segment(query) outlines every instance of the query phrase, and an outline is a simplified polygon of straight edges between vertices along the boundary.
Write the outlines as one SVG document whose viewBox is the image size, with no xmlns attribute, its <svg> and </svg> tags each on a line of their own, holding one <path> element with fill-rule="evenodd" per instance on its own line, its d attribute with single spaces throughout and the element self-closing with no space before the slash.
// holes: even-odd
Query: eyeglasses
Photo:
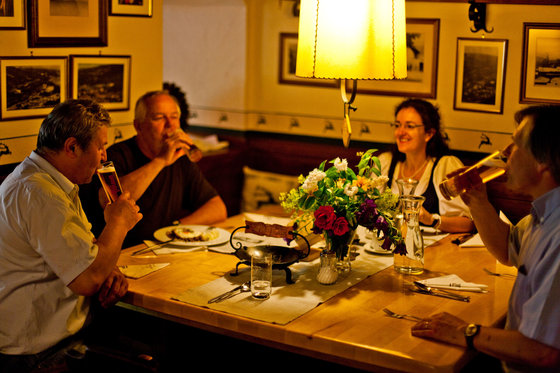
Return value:
<svg viewBox="0 0 560 373">
<path fill-rule="evenodd" d="M 412 122 L 408 121 L 404 123 L 396 122 L 391 123 L 390 125 L 395 128 L 395 130 L 402 128 L 403 128 L 408 131 L 418 127 L 421 127 L 425 125 L 423 124 L 419 124 Z"/>
</svg>

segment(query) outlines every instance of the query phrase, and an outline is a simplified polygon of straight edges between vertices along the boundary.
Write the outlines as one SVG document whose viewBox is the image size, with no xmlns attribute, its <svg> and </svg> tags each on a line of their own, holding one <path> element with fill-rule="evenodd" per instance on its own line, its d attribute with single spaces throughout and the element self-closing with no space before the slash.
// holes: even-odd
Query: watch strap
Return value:
<svg viewBox="0 0 560 373">
<path fill-rule="evenodd" d="M 436 228 L 437 229 L 441 224 L 441 216 L 438 214 L 432 214 L 433 221 L 430 227 Z"/>
<path fill-rule="evenodd" d="M 469 324 L 465 330 L 465 336 L 466 344 L 468 349 L 475 350 L 474 343 L 474 337 L 478 335 L 480 331 L 481 327 L 481 325 L 477 324 Z M 474 328 L 474 333 L 473 331 Z"/>
</svg>

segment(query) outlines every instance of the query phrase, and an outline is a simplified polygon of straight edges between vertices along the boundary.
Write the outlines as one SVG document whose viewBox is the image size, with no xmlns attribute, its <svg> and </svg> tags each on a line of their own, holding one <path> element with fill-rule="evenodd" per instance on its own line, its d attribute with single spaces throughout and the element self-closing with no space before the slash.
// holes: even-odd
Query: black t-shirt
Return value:
<svg viewBox="0 0 560 373">
<path fill-rule="evenodd" d="M 173 221 L 177 220 L 193 212 L 209 200 L 219 194 L 207 181 L 196 164 L 191 162 L 185 155 L 173 164 L 163 169 L 152 182 L 137 202 L 143 217 L 127 235 L 123 248 L 141 243 L 145 239 L 153 239 L 153 234 L 157 229 L 171 225 Z M 113 145 L 107 149 L 108 160 L 113 161 L 118 175 L 123 176 L 148 163 L 151 160 L 142 153 L 134 137 Z M 99 211 L 95 213 L 90 211 L 97 227 L 101 224 L 99 220 Z M 103 228 L 94 227 L 93 231 L 97 236 Z M 96 195 L 100 185 L 96 177 L 97 187 L 87 187 L 95 190 Z M 84 209 L 89 218 L 88 210 L 92 210 L 89 201 L 87 211 L 84 203 Z M 88 194 L 94 192 L 89 190 Z M 104 219 L 102 223 L 104 227 Z"/>
</svg>

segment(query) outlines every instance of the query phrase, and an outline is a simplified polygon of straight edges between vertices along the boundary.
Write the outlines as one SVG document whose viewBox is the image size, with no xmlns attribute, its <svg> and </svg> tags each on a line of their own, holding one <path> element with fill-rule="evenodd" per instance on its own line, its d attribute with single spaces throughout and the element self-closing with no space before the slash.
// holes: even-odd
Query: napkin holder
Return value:
<svg viewBox="0 0 560 373">
<path fill-rule="evenodd" d="M 230 274 L 236 277 L 239 273 L 239 266 L 244 265 L 251 266 L 251 259 L 252 255 L 258 252 L 272 253 L 273 263 L 273 269 L 280 269 L 286 271 L 286 282 L 290 284 L 294 283 L 289 266 L 308 256 L 310 252 L 310 245 L 306 238 L 292 230 L 294 226 L 284 226 L 277 224 L 268 224 L 261 222 L 246 221 L 244 226 L 238 227 L 231 233 L 230 240 L 230 245 L 235 251 L 234 255 L 240 260 L 236 266 L 235 272 Z M 250 233 L 262 236 L 281 238 L 289 241 L 301 238 L 307 247 L 302 250 L 298 250 L 298 248 L 287 246 L 271 245 L 267 244 L 250 246 L 243 245 L 241 241 L 233 242 L 235 233 L 240 229 L 245 229 L 245 233 Z"/>
</svg>

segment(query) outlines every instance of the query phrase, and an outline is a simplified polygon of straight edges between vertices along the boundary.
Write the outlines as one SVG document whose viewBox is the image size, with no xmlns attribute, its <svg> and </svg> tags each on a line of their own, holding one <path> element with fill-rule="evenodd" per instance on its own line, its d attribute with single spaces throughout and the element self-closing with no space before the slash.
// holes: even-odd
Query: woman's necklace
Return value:
<svg viewBox="0 0 560 373">
<path fill-rule="evenodd" d="M 425 167 L 428 162 L 428 158 L 426 158 L 422 165 L 417 169 L 415 170 L 413 174 L 409 176 L 405 175 L 405 168 L 404 163 L 402 164 L 401 171 L 401 175 L 403 178 L 404 179 L 416 179 L 417 181 L 416 177 Z"/>
</svg>

